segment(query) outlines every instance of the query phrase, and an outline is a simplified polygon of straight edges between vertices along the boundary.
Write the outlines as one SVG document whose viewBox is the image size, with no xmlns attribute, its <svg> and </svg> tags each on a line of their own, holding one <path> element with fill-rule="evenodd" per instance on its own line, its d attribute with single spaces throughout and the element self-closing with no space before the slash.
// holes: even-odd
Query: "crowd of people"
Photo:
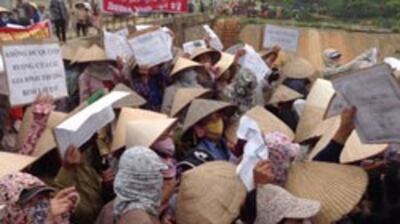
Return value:
<svg viewBox="0 0 400 224">
<path fill-rule="evenodd" d="M 281 62 L 282 50 L 278 46 L 258 52 L 264 62 L 273 71 L 261 80 L 250 70 L 238 63 L 247 52 L 241 48 L 233 55 L 209 47 L 196 49 L 192 54 L 184 53 L 180 47 L 172 46 L 173 60 L 154 66 L 139 65 L 134 57 L 128 59 L 119 57 L 115 60 L 107 59 L 105 50 L 97 43 L 76 39 L 63 45 L 62 50 L 67 79 L 69 98 L 56 100 L 42 93 L 31 106 L 9 108 L 4 99 L 0 110 L 2 151 L 29 156 L 35 156 L 36 160 L 19 172 L 10 173 L 0 177 L 0 219 L 5 224 L 74 223 L 84 224 L 88 223 L 107 224 L 116 223 L 155 224 L 215 224 L 248 223 L 267 224 L 290 223 L 396 223 L 400 221 L 399 152 L 391 146 L 374 155 L 361 155 L 349 165 L 340 164 L 340 157 L 353 131 L 357 108 L 350 108 L 343 112 L 337 129 L 313 158 L 308 157 L 322 135 L 310 135 L 295 141 L 293 132 L 310 132 L 298 128 L 299 121 L 309 113 L 305 108 L 310 91 L 319 82 L 315 79 L 318 75 L 312 64 L 305 59 L 296 57 Z M 100 99 L 110 91 L 125 91 L 131 94 L 113 106 L 116 119 L 101 129 L 81 146 L 70 145 L 64 155 L 60 157 L 52 130 L 57 124 Z M 328 64 L 321 77 L 327 79 L 336 73 L 354 70 L 359 61 L 371 56 L 370 50 L 349 64 L 340 65 L 341 51 L 328 49 L 321 53 Z M 254 120 L 261 131 L 262 145 L 261 150 L 253 145 L 250 131 L 239 134 L 248 117 Z M 246 160 L 251 165 L 248 172 L 238 174 Z M 320 125 L 318 116 L 310 117 L 308 124 Z M 19 164 L 11 159 L 1 158 L 1 163 Z M 50 7 L 60 9 L 58 0 L 53 0 Z M 325 89 L 319 90 L 314 95 L 324 95 Z M 86 32 L 81 22 L 80 31 Z"/>
</svg>

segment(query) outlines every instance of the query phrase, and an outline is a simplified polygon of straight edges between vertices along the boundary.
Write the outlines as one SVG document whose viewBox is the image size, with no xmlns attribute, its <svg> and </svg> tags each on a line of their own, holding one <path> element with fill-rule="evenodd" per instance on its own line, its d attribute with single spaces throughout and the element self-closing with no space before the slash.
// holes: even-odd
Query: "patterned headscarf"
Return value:
<svg viewBox="0 0 400 224">
<path fill-rule="evenodd" d="M 287 178 L 287 173 L 290 166 L 291 161 L 296 157 L 299 152 L 300 146 L 291 142 L 289 138 L 285 135 L 279 132 L 272 132 L 265 135 L 265 139 L 267 146 L 269 149 L 269 159 L 272 164 L 272 171 L 275 176 L 274 181 L 276 185 L 284 186 Z"/>
<path fill-rule="evenodd" d="M 0 204 L 5 204 L 3 219 L 3 224 L 41 224 L 45 223 L 49 213 L 50 203 L 50 198 L 44 194 L 39 194 L 23 204 L 19 203 L 20 197 L 22 192 L 36 187 L 42 187 L 47 186 L 41 180 L 29 174 L 19 172 L 4 176 L 0 180 Z M 68 223 L 68 217 L 63 218 L 59 217 L 53 223 L 61 224 Z"/>
<path fill-rule="evenodd" d="M 114 184 L 114 190 L 117 196 L 115 200 L 113 212 L 115 216 L 119 217 L 130 210 L 135 209 L 141 209 L 153 216 L 158 216 L 158 213 L 161 201 L 162 193 L 163 177 L 161 171 L 167 169 L 166 165 L 162 163 L 157 154 L 153 151 L 145 147 L 137 146 L 126 150 L 120 160 L 119 167 Z"/>
</svg>

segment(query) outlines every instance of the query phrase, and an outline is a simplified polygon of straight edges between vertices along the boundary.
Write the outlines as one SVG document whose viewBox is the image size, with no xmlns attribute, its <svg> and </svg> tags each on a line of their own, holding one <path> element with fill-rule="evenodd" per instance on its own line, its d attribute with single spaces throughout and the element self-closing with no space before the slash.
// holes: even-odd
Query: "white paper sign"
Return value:
<svg viewBox="0 0 400 224">
<path fill-rule="evenodd" d="M 257 134 L 261 133 L 261 132 L 256 121 L 252 119 L 246 115 L 244 115 L 240 118 L 239 125 L 236 132 L 237 138 L 248 141 L 249 140 L 255 136 Z"/>
<path fill-rule="evenodd" d="M 357 108 L 357 113 L 355 119 L 355 124 L 357 133 L 364 144 L 400 143 L 400 88 L 396 80 L 391 74 L 391 69 L 388 65 L 384 64 L 353 72 L 347 75 L 336 78 L 332 80 L 333 85 L 336 91 L 342 95 L 347 104 Z"/>
<path fill-rule="evenodd" d="M 129 95 L 129 92 L 113 91 L 111 93 L 99 99 L 99 100 L 88 106 L 81 111 L 66 120 L 56 127 L 54 131 L 61 157 L 64 158 L 66 150 L 70 145 L 74 145 L 78 147 L 82 145 L 90 139 L 98 130 L 114 120 L 115 116 L 111 105 L 115 102 Z"/>
<path fill-rule="evenodd" d="M 65 71 L 60 48 L 59 43 L 36 43 L 34 44 L 24 44 L 6 45 L 2 47 L 2 52 L 4 61 L 8 87 L 10 104 L 13 105 L 22 105 L 32 103 L 40 93 L 47 93 L 56 99 L 68 96 L 66 81 Z"/>
<path fill-rule="evenodd" d="M 336 93 L 330 103 L 326 113 L 324 117 L 325 119 L 340 115 L 344 110 L 351 107 L 344 99 L 339 93 Z"/>
<path fill-rule="evenodd" d="M 128 41 L 130 45 L 133 50 L 136 60 L 139 65 L 151 67 L 171 60 L 173 59 L 173 55 L 171 50 L 170 43 L 166 41 L 165 32 L 160 29 L 159 30 L 147 33 L 133 38 Z"/>
<path fill-rule="evenodd" d="M 203 25 L 203 27 L 207 33 L 210 38 L 210 43 L 211 47 L 219 51 L 222 51 L 224 47 L 220 39 L 216 33 L 208 26 L 210 25 Z"/>
<path fill-rule="evenodd" d="M 129 31 L 128 28 L 124 28 L 124 29 L 119 30 L 114 33 L 116 34 L 123 37 L 127 37 L 129 35 Z"/>
<path fill-rule="evenodd" d="M 263 47 L 266 48 L 270 48 L 276 45 L 282 48 L 283 50 L 291 52 L 295 52 L 297 51 L 299 35 L 299 30 L 282 27 L 273 25 L 266 25 L 264 34 Z"/>
<path fill-rule="evenodd" d="M 129 60 L 133 55 L 133 51 L 129 45 L 126 37 L 117 34 L 104 31 L 104 43 L 106 54 L 108 59 L 115 60 L 119 57 L 124 58 L 122 59 Z"/>
<path fill-rule="evenodd" d="M 271 70 L 266 64 L 260 56 L 254 49 L 252 46 L 246 44 L 244 48 L 246 52 L 244 56 L 240 58 L 239 62 L 243 67 L 247 68 L 255 74 L 259 83 L 260 82 L 265 78 L 265 76 L 270 74 Z"/>
<path fill-rule="evenodd" d="M 183 44 L 183 47 L 184 53 L 188 53 L 188 54 L 192 55 L 197 48 L 207 48 L 207 45 L 205 41 L 203 40 L 196 40 L 194 41 L 190 41 Z"/>
</svg>

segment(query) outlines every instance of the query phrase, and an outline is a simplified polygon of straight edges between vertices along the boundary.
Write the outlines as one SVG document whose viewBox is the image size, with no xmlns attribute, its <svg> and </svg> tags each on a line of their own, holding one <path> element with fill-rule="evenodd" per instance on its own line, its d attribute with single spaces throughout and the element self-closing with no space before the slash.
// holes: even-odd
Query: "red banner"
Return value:
<svg viewBox="0 0 400 224">
<path fill-rule="evenodd" d="M 104 13 L 123 13 L 146 12 L 152 12 L 156 11 L 160 12 L 177 13 L 183 13 L 188 12 L 188 0 L 103 0 L 103 4 L 102 8 Z"/>
<path fill-rule="evenodd" d="M 51 29 L 50 22 L 48 21 L 43 21 L 31 26 L 22 28 L 6 27 L 4 27 L 0 28 L 0 42 L 7 41 L 23 40 L 30 39 L 47 39 L 51 37 Z"/>
</svg>

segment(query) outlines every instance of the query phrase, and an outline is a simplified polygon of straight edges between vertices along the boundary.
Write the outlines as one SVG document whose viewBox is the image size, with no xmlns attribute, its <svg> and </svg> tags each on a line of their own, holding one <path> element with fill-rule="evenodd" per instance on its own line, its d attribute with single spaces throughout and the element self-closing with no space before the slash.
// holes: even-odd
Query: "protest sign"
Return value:
<svg viewBox="0 0 400 224">
<path fill-rule="evenodd" d="M 58 43 L 50 43 L 48 42 L 38 43 L 31 42 L 33 43 L 17 43 L 2 45 L 1 52 L 4 62 L 10 103 L 12 106 L 32 103 L 40 93 L 48 93 L 55 99 L 68 96 L 64 66 L 62 59 L 60 47 Z"/>
<path fill-rule="evenodd" d="M 119 57 L 124 58 L 122 59 L 128 60 L 133 56 L 133 52 L 131 48 L 128 43 L 128 41 L 126 37 L 115 33 L 111 33 L 106 31 L 104 31 L 104 43 L 106 54 L 108 59 L 115 60 Z"/>
<path fill-rule="evenodd" d="M 203 27 L 206 32 L 210 38 L 210 43 L 211 47 L 219 51 L 222 51 L 224 47 L 220 39 L 216 33 L 208 26 L 210 25 L 203 25 Z"/>
<path fill-rule="evenodd" d="M 198 48 L 207 48 L 207 45 L 205 41 L 203 40 L 197 40 L 193 41 L 190 41 L 183 44 L 183 47 L 184 53 L 188 53 L 188 54 L 192 55 L 194 51 Z"/>
<path fill-rule="evenodd" d="M 264 49 L 265 48 L 270 48 L 277 45 L 278 46 L 282 49 L 286 51 L 292 52 L 296 52 L 297 51 L 299 35 L 299 30 L 282 27 L 278 26 L 270 25 L 266 25 L 265 28 L 263 44 Z"/>
<path fill-rule="evenodd" d="M 44 22 L 35 23 L 37 24 L 27 27 L 4 27 L 0 28 L 0 42 L 1 42 L 30 39 L 47 39 L 51 38 L 51 26 L 49 21 L 42 21 Z"/>
<path fill-rule="evenodd" d="M 254 48 L 249 45 L 245 44 L 244 49 L 246 52 L 246 54 L 240 58 L 239 62 L 243 67 L 247 68 L 255 74 L 259 83 L 260 82 L 264 79 L 265 79 L 265 76 L 270 74 L 271 70 L 266 64 L 260 56 L 254 49 Z"/>
<path fill-rule="evenodd" d="M 395 78 L 392 76 L 390 66 L 383 64 L 360 70 L 350 73 L 342 75 L 332 80 L 333 88 L 341 95 L 348 105 L 353 106 L 357 108 L 357 113 L 355 119 L 355 124 L 357 133 L 364 144 L 399 143 L 400 143 L 400 88 Z"/>
<path fill-rule="evenodd" d="M 141 34 L 128 40 L 128 42 L 132 49 L 136 59 L 137 63 L 142 66 L 146 66 L 151 67 L 168 61 L 173 59 L 172 51 L 170 46 L 171 44 L 166 37 L 166 33 L 160 29 L 142 34 Z"/>
<path fill-rule="evenodd" d="M 56 127 L 54 131 L 59 151 L 62 158 L 64 158 L 67 149 L 71 145 L 78 147 L 88 141 L 98 130 L 114 120 L 115 116 L 114 112 L 112 108 L 112 104 L 121 99 L 129 95 L 129 92 L 113 91 L 112 92 L 90 105 L 85 108 L 66 120 Z"/>
<path fill-rule="evenodd" d="M 128 28 L 124 28 L 124 29 L 119 30 L 114 33 L 115 34 L 119 35 L 120 36 L 127 37 L 129 35 L 129 31 Z"/>
<path fill-rule="evenodd" d="M 102 11 L 105 13 L 122 13 L 145 12 L 149 12 L 156 11 L 172 13 L 183 13 L 188 12 L 188 0 L 164 0 L 156 1 L 136 0 L 132 1 L 118 0 L 102 0 Z"/>
</svg>

